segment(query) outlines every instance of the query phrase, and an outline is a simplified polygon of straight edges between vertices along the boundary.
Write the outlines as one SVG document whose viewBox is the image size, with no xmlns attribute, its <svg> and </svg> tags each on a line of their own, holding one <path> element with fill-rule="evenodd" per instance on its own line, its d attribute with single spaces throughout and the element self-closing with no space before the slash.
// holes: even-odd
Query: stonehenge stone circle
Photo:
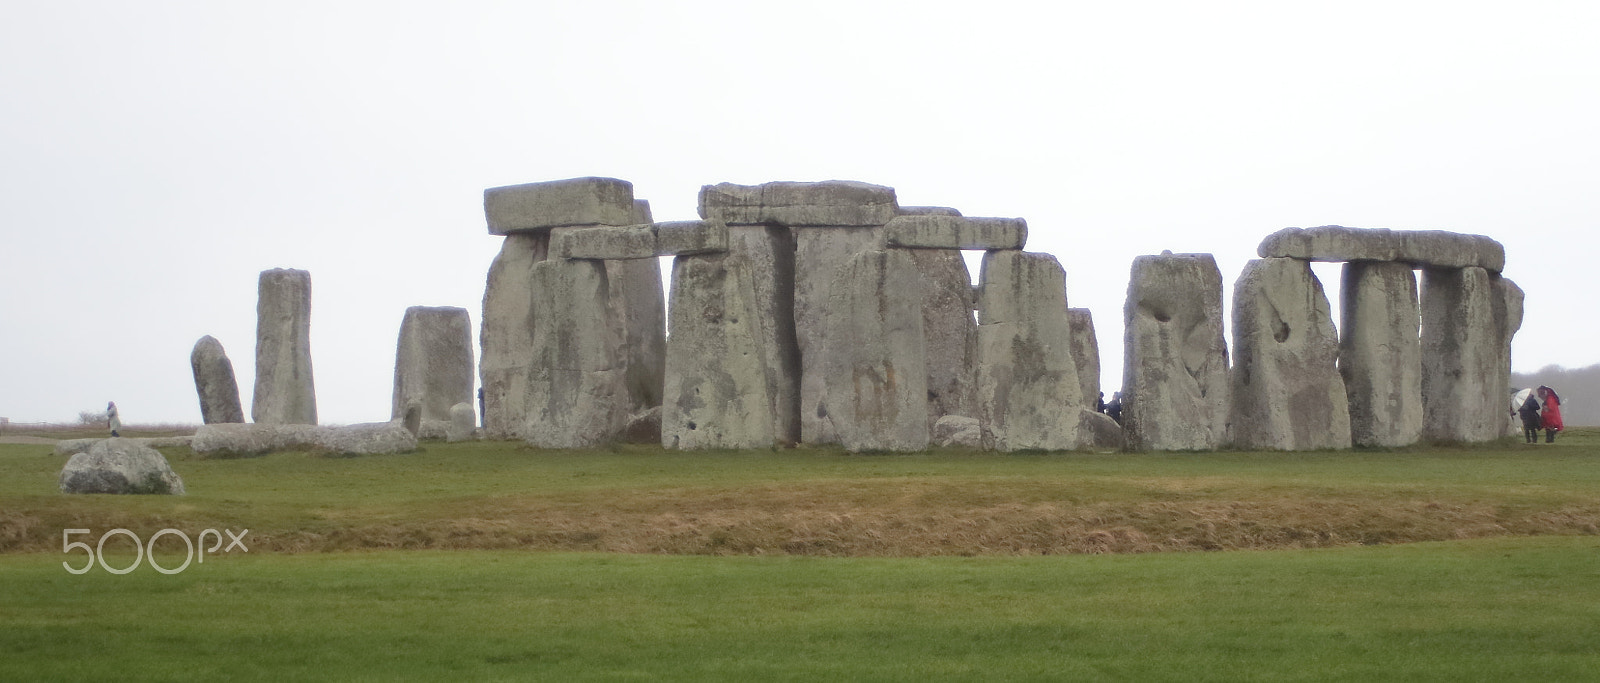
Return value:
<svg viewBox="0 0 1600 683">
<path fill-rule="evenodd" d="M 1410 265 L 1401 262 L 1351 261 L 1343 265 L 1341 280 L 1341 309 L 1339 370 L 1346 384 L 1353 445 L 1367 447 L 1396 447 L 1414 444 L 1422 437 L 1423 417 L 1421 374 L 1422 366 L 1417 283 Z"/>
<path fill-rule="evenodd" d="M 484 206 L 490 235 L 502 235 L 560 227 L 601 225 L 624 226 L 636 224 L 634 218 L 637 214 L 631 183 L 613 178 L 586 177 L 491 188 L 484 192 Z"/>
<path fill-rule="evenodd" d="M 400 329 L 397 346 L 391 418 L 403 417 L 405 406 L 414 402 L 421 405 L 423 421 L 442 424 L 451 421 L 451 409 L 456 403 L 472 401 L 474 384 L 474 364 L 469 313 L 465 308 L 412 306 L 406 310 Z"/>
<path fill-rule="evenodd" d="M 821 364 L 826 394 L 818 406 L 818 419 L 826 421 L 848 451 L 919 451 L 928 448 L 929 436 L 927 373 L 920 286 L 911 255 L 899 250 L 861 252 L 849 258 L 837 270 L 823 318 L 830 347 Z"/>
<path fill-rule="evenodd" d="M 1496 272 L 1503 270 L 1505 258 L 1503 246 L 1491 238 L 1479 235 L 1467 235 L 1443 231 L 1415 231 L 1349 228 L 1340 226 L 1323 226 L 1309 229 L 1286 228 L 1269 235 L 1258 247 L 1258 255 L 1263 258 L 1286 257 L 1304 260 L 1336 262 L 1361 261 L 1398 261 L 1417 267 L 1461 268 L 1477 267 Z"/>
<path fill-rule="evenodd" d="M 1064 270 L 1052 255 L 1017 251 L 989 251 L 983 258 L 977 329 L 978 348 L 977 401 L 988 447 L 1001 451 L 1036 450 L 1071 450 L 1086 445 L 1075 417 L 1082 406 L 1081 387 L 1071 349 Z"/>
<path fill-rule="evenodd" d="M 1222 277 L 1211 254 L 1171 254 L 1137 256 L 1133 262 L 1125 309 L 1125 350 L 1122 417 L 1130 450 L 1214 450 L 1226 442 L 1230 408 L 1227 347 L 1223 337 L 1222 312 Z"/>
<path fill-rule="evenodd" d="M 237 383 L 232 364 L 220 342 L 211 336 L 207 335 L 198 340 L 191 353 L 191 366 L 204 424 L 223 423 L 241 423 L 245 421 Z"/>
<path fill-rule="evenodd" d="M 1070 349 L 1079 379 L 1082 402 L 1085 408 L 1095 409 L 1100 395 L 1100 365 L 1097 339 L 1091 312 L 1088 308 L 1069 308 L 1067 312 L 1070 332 Z"/>
<path fill-rule="evenodd" d="M 533 358 L 526 421 L 521 436 L 527 442 L 540 448 L 584 448 L 608 444 L 617 439 L 625 427 L 632 406 L 628 388 L 624 330 L 621 321 L 612 312 L 605 261 L 550 259 L 534 264 L 532 271 L 534 328 L 530 350 Z"/>
<path fill-rule="evenodd" d="M 256 376 L 252 413 L 253 422 L 283 424 L 316 424 L 317 416 L 309 337 L 311 293 L 310 273 L 302 270 L 272 269 L 260 273 L 257 313 Z"/>
<path fill-rule="evenodd" d="M 1026 221 L 1020 218 L 974 218 L 932 214 L 897 215 L 884 226 L 885 243 L 891 247 L 969 250 L 1021 250 L 1026 242 L 1027 232 Z"/>
<path fill-rule="evenodd" d="M 1331 317 L 1331 308 L 1322 287 L 1307 261 L 1285 258 L 1266 258 L 1249 261 L 1234 286 L 1232 314 L 1233 346 L 1231 435 L 1235 447 L 1292 451 L 1350 448 L 1351 426 L 1345 385 L 1337 367 L 1339 343 Z"/>
<path fill-rule="evenodd" d="M 666 448 L 693 449 L 771 448 L 778 439 L 773 397 L 775 388 L 770 385 L 753 276 L 746 260 L 724 254 L 680 256 L 674 260 L 670 329 L 667 347 L 665 393 L 661 414 L 661 442 Z"/>
<path fill-rule="evenodd" d="M 1495 323 L 1493 299 L 1495 295 L 1488 272 L 1483 267 L 1429 268 L 1423 270 L 1421 299 L 1422 321 L 1421 340 L 1422 354 L 1421 391 L 1423 399 L 1423 436 L 1431 440 L 1446 442 L 1476 442 L 1497 439 L 1504 433 L 1502 413 L 1507 401 L 1506 394 L 1489 395 L 1498 385 L 1495 379 L 1499 371 L 1501 334 Z"/>
<path fill-rule="evenodd" d="M 59 486 L 62 493 L 71 494 L 96 493 L 121 494 L 161 494 L 182 495 L 186 492 L 183 481 L 171 468 L 164 456 L 153 448 L 134 440 L 113 438 L 98 441 L 86 452 L 73 455 L 64 466 L 59 477 Z"/>
<path fill-rule="evenodd" d="M 533 360 L 531 350 L 535 323 L 532 266 L 547 259 L 549 231 L 508 235 L 488 272 L 481 322 L 480 341 L 481 354 L 479 369 L 483 398 L 483 418 L 485 437 L 491 439 L 519 438 L 530 407 L 529 398 Z"/>
</svg>

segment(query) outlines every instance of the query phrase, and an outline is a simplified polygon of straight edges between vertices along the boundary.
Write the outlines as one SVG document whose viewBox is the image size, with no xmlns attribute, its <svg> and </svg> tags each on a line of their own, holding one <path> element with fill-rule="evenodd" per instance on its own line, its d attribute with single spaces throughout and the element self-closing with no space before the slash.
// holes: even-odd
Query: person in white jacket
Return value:
<svg viewBox="0 0 1600 683">
<path fill-rule="evenodd" d="M 121 428 L 121 424 L 118 410 L 114 402 L 108 402 L 107 413 L 109 425 L 112 437 L 119 437 L 119 431 Z"/>
</svg>

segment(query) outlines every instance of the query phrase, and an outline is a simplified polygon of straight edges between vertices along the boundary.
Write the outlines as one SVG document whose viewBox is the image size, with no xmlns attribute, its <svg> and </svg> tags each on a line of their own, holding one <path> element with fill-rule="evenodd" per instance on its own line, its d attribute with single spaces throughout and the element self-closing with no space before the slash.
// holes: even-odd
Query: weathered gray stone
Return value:
<svg viewBox="0 0 1600 683">
<path fill-rule="evenodd" d="M 402 418 L 388 422 L 368 423 L 339 426 L 257 424 L 218 424 L 202 426 L 196 433 L 190 447 L 201 457 L 252 457 L 280 451 L 310 451 L 339 456 L 406 453 L 416 450 L 417 436 L 407 426 Z"/>
<path fill-rule="evenodd" d="M 236 379 L 231 361 L 219 341 L 208 335 L 198 340 L 191 353 L 191 365 L 204 423 L 241 423 L 245 421 Z"/>
<path fill-rule="evenodd" d="M 699 214 L 702 218 L 720 220 L 730 225 L 837 226 L 881 226 L 897 215 L 897 202 L 893 188 L 852 181 L 831 180 L 819 182 L 769 182 L 755 187 L 726 183 L 702 187 L 699 199 Z"/>
<path fill-rule="evenodd" d="M 662 440 L 662 406 L 655 406 L 643 412 L 630 415 L 627 421 L 622 438 L 626 443 L 645 444 L 660 444 Z"/>
<path fill-rule="evenodd" d="M 1346 390 L 1337 365 L 1339 347 L 1329 305 L 1321 285 L 1306 261 L 1284 258 L 1250 260 L 1235 283 L 1233 304 L 1232 441 L 1237 447 L 1293 451 L 1350 448 L 1351 428 Z"/>
<path fill-rule="evenodd" d="M 623 361 L 629 401 L 627 410 L 629 414 L 641 412 L 662 405 L 666 343 L 666 318 L 665 301 L 659 260 L 652 258 L 643 260 L 604 261 L 608 284 L 608 303 L 612 316 L 621 323 L 624 337 Z"/>
<path fill-rule="evenodd" d="M 830 304 L 831 290 L 840 266 L 856 255 L 878 249 L 881 242 L 881 227 L 858 228 L 797 228 L 793 230 L 795 244 L 794 261 L 793 316 L 795 337 L 800 359 L 800 417 L 802 442 L 815 445 L 838 443 L 839 438 L 832 425 L 819 410 L 827 391 L 823 365 L 834 350 L 829 341 L 824 320 Z"/>
<path fill-rule="evenodd" d="M 977 392 L 980 417 L 992 449 L 1002 451 L 1037 450 L 1071 450 L 1085 445 L 1075 416 L 1082 403 L 1076 366 L 1072 357 L 1064 270 L 1052 255 L 1014 251 L 992 251 L 985 254 L 981 273 L 982 291 L 978 307 L 978 341 Z"/>
<path fill-rule="evenodd" d="M 714 220 L 665 222 L 656 224 L 657 238 L 655 254 L 659 256 L 679 256 L 726 252 L 729 248 L 729 234 L 727 225 Z"/>
<path fill-rule="evenodd" d="M 954 208 L 949 207 L 927 206 L 899 206 L 897 210 L 897 215 L 906 216 L 962 216 L 961 212 Z"/>
<path fill-rule="evenodd" d="M 1491 274 L 1490 279 L 1492 291 L 1491 300 L 1494 330 L 1497 335 L 1496 358 L 1497 369 L 1493 377 L 1494 383 L 1488 390 L 1490 396 L 1509 397 L 1511 388 L 1510 375 L 1512 366 L 1511 345 L 1516 332 L 1520 329 L 1523 318 L 1524 292 L 1510 279 Z M 1506 431 L 1513 435 L 1521 435 L 1520 420 L 1515 418 L 1514 414 L 1508 414 L 1503 404 L 1499 413 L 1500 422 L 1511 426 Z"/>
<path fill-rule="evenodd" d="M 884 228 L 885 243 L 890 247 L 980 250 L 1015 250 L 1023 248 L 1027 235 L 1026 221 L 1020 218 L 972 218 L 943 215 L 901 215 L 889 221 Z"/>
<path fill-rule="evenodd" d="M 1494 292 L 1487 271 L 1481 268 L 1430 268 L 1423 271 L 1421 306 L 1422 312 L 1422 366 L 1421 387 L 1424 417 L 1423 436 L 1431 440 L 1445 442 L 1483 442 L 1498 438 L 1504 433 L 1500 412 L 1507 399 L 1502 395 L 1490 395 L 1496 389 L 1502 333 L 1496 329 L 1493 307 Z"/>
<path fill-rule="evenodd" d="M 1067 312 L 1070 332 L 1070 350 L 1076 369 L 1080 386 L 1080 395 L 1084 406 L 1091 409 L 1095 408 L 1100 397 L 1100 365 L 1097 338 L 1090 309 L 1084 308 L 1069 308 Z"/>
<path fill-rule="evenodd" d="M 474 366 L 469 313 L 465 308 L 412 306 L 406 309 L 398 337 L 391 418 L 402 417 L 405 406 L 414 401 L 421 406 L 423 422 L 448 423 L 451 419 L 451 408 L 456 404 L 473 400 Z"/>
<path fill-rule="evenodd" d="M 970 275 L 959 251 L 938 249 L 907 250 L 920 281 L 917 285 L 921 293 L 928 394 L 928 416 L 930 428 L 942 417 L 949 415 L 971 415 L 976 413 L 976 327 L 972 313 L 973 305 Z"/>
<path fill-rule="evenodd" d="M 1346 385 L 1353 445 L 1367 447 L 1400 447 L 1416 443 L 1422 436 L 1423 420 L 1421 377 L 1422 367 L 1417 282 L 1410 265 L 1398 262 L 1355 261 L 1344 264 L 1341 283 L 1341 309 L 1339 369 Z"/>
<path fill-rule="evenodd" d="M 88 452 L 73 455 L 64 466 L 58 479 L 61 493 L 158 494 L 184 495 L 185 489 L 183 481 L 171 468 L 163 455 L 154 449 L 131 439 L 111 438 L 96 442 Z"/>
<path fill-rule="evenodd" d="M 1498 272 L 1504 268 L 1504 247 L 1490 237 L 1435 230 L 1421 231 L 1349 228 L 1340 226 L 1322 226 L 1314 228 L 1285 228 L 1270 235 L 1258 246 L 1258 255 L 1264 258 L 1285 257 L 1316 261 L 1340 262 L 1355 261 L 1398 261 L 1420 267 L 1479 267 Z"/>
<path fill-rule="evenodd" d="M 981 449 L 984 441 L 981 422 L 979 419 L 960 415 L 946 415 L 937 419 L 932 429 L 932 440 L 935 445 L 942 447 L 955 447 Z"/>
<path fill-rule="evenodd" d="M 259 280 L 257 339 L 256 350 L 256 377 L 252 410 L 252 421 L 259 423 L 295 424 L 316 424 L 317 416 L 309 337 L 311 290 L 310 274 L 304 270 L 273 269 L 261 272 Z"/>
<path fill-rule="evenodd" d="M 621 227 L 608 226 L 562 230 L 552 236 L 550 255 L 554 258 L 608 259 L 647 259 L 656 257 L 656 227 L 649 224 Z"/>
<path fill-rule="evenodd" d="M 533 265 L 534 319 L 528 418 L 522 437 L 529 443 L 540 448 L 587 448 L 615 442 L 625 427 L 631 404 L 628 385 L 623 323 L 611 305 L 606 263 L 601 261 L 550 259 Z"/>
<path fill-rule="evenodd" d="M 773 435 L 778 444 L 788 446 L 798 443 L 801 438 L 800 401 L 801 361 L 796 339 L 795 310 L 796 266 L 796 242 L 790 229 L 770 226 L 729 226 L 729 257 L 745 264 L 752 277 L 757 324 L 756 334 L 767 379 L 767 388 L 774 422 Z"/>
<path fill-rule="evenodd" d="M 533 366 L 532 343 L 535 324 L 532 268 L 536 263 L 546 260 L 549 232 L 508 235 L 489 270 L 484 297 L 480 336 L 481 357 L 479 369 L 483 394 L 483 416 L 485 439 L 518 439 L 530 408 L 531 374 Z"/>
<path fill-rule="evenodd" d="M 670 334 L 668 338 L 665 399 L 661 410 L 661 442 L 666 448 L 709 449 L 771 448 L 778 439 L 772 394 L 762 343 L 761 316 L 755 300 L 755 283 L 747 260 L 730 255 L 682 256 L 674 259 Z"/>
<path fill-rule="evenodd" d="M 920 283 L 913 258 L 902 250 L 859 253 L 839 266 L 824 319 L 830 346 L 822 364 L 826 393 L 817 415 L 831 424 L 842 445 L 849 451 L 921 451 L 929 445 L 927 374 Z"/>
<path fill-rule="evenodd" d="M 635 224 L 636 207 L 631 183 L 613 178 L 585 177 L 562 180 L 491 188 L 484 191 L 484 207 L 490 234 L 501 235 L 559 227 L 602 225 L 624 226 Z"/>
<path fill-rule="evenodd" d="M 1079 432 L 1086 443 L 1086 447 L 1098 450 L 1122 450 L 1127 446 L 1122 426 L 1109 416 L 1089 408 L 1078 409 Z"/>
<path fill-rule="evenodd" d="M 1123 387 L 1123 426 L 1130 450 L 1211 450 L 1226 443 L 1229 408 L 1228 353 L 1223 336 L 1222 277 L 1211 254 L 1166 254 L 1139 256 L 1133 262 L 1125 311 L 1125 357 Z"/>
<path fill-rule="evenodd" d="M 476 413 L 471 402 L 461 402 L 451 407 L 449 426 L 445 434 L 446 441 L 451 443 L 472 440 L 476 439 Z"/>
<path fill-rule="evenodd" d="M 129 443 L 136 444 L 152 448 L 189 447 L 192 441 L 192 436 L 174 436 L 172 437 L 112 437 L 122 439 Z M 96 444 L 107 439 L 101 438 L 76 439 L 58 440 L 54 446 L 54 454 L 60 456 L 68 456 L 87 452 Z"/>
</svg>

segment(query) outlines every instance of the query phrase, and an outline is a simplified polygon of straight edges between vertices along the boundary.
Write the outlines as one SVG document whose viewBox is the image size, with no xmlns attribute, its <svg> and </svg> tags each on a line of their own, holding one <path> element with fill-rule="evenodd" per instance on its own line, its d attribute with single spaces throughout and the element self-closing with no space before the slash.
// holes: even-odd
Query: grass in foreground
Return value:
<svg viewBox="0 0 1600 683">
<path fill-rule="evenodd" d="M 951 679 L 1150 680 L 1591 680 L 1600 675 L 1600 539 L 1566 538 L 1489 540 L 1304 551 L 1011 558 L 922 558 L 682 557 L 468 551 L 437 551 L 227 556 L 169 577 L 142 568 L 127 576 L 66 574 L 56 553 L 0 555 L 0 679 L 435 679 L 900 680 Z"/>
<path fill-rule="evenodd" d="M 519 549 L 685 554 L 769 554 L 859 556 L 1004 555 L 1321 547 L 1522 535 L 1592 535 L 1600 533 L 1600 430 L 1576 430 L 1554 445 L 1299 453 L 1268 452 L 1004 455 L 949 451 L 910 455 L 850 455 L 834 450 L 682 453 L 641 446 L 598 451 L 537 451 L 508 443 L 426 444 L 422 453 L 331 460 L 294 452 L 242 460 L 200 460 L 181 448 L 166 452 L 191 494 L 182 497 L 64 496 L 55 487 L 62 460 L 46 446 L 0 445 L 0 552 L 60 551 L 62 528 L 130 528 L 146 538 L 158 529 L 250 528 L 253 550 L 284 552 L 388 548 L 431 549 Z"/>
</svg>

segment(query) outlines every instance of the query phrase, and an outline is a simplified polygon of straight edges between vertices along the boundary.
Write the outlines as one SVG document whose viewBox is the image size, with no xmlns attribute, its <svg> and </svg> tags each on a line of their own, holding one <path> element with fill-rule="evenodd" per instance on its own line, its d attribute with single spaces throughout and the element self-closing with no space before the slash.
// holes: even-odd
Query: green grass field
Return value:
<svg viewBox="0 0 1600 683">
<path fill-rule="evenodd" d="M 242 460 L 201 460 L 178 450 L 167 453 L 191 493 L 182 497 L 63 496 L 53 488 L 62 461 L 45 446 L 0 445 L 0 679 L 613 679 L 1492 680 L 1600 680 L 1600 432 L 1578 429 L 1555 445 L 1328 453 L 1102 454 L 852 456 L 829 450 L 688 454 L 633 447 L 591 452 L 539 452 L 502 444 L 432 444 L 409 456 L 327 459 L 292 453 Z M 65 571 L 61 529 L 121 527 L 148 538 L 158 529 L 248 528 L 248 552 L 214 556 L 173 576 L 143 566 L 127 575 Z M 181 563 L 181 544 L 162 541 L 163 565 Z M 114 567 L 132 560 L 129 545 L 113 540 Z"/>
</svg>

